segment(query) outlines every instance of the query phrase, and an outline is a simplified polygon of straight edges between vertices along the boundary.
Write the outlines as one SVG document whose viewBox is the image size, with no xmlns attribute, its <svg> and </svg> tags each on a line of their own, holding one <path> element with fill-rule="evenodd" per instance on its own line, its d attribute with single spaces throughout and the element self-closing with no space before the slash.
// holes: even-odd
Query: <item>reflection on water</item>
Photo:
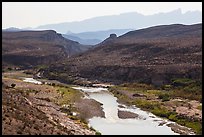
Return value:
<svg viewBox="0 0 204 137">
<path fill-rule="evenodd" d="M 167 123 L 171 123 L 173 123 L 166 120 L 159 118 L 152 114 L 135 107 L 128 108 L 127 106 L 120 104 L 118 104 L 117 99 L 117 98 L 112 95 L 112 94 L 108 92 L 106 88 L 96 88 L 76 87 L 72 87 L 79 90 L 81 90 L 89 95 L 89 97 L 103 104 L 102 106 L 105 113 L 105 118 L 98 117 L 94 117 L 90 119 L 89 120 L 89 125 L 100 132 L 103 135 L 171 135 L 169 134 L 174 135 L 178 134 L 172 131 L 170 127 L 166 126 Z M 135 118 L 121 119 L 118 116 L 118 110 L 128 111 L 131 112 L 135 113 L 139 115 L 139 118 Z M 163 126 L 158 126 L 161 122 L 165 122 L 163 121 L 167 122 Z M 118 105 L 121 105 L 125 107 L 123 108 L 119 108 Z"/>
</svg>

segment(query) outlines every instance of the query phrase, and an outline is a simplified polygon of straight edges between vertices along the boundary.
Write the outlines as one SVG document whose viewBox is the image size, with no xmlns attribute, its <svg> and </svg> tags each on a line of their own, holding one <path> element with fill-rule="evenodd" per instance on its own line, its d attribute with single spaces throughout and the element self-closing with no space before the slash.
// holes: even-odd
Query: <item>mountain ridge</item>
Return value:
<svg viewBox="0 0 204 137">
<path fill-rule="evenodd" d="M 106 16 L 96 17 L 75 22 L 67 22 L 55 24 L 43 25 L 37 27 L 34 29 L 53 29 L 61 33 L 66 33 L 68 30 L 77 33 L 89 31 L 95 31 L 113 29 L 126 29 L 130 28 L 135 29 L 139 29 L 157 25 L 168 24 L 173 24 L 177 23 L 188 24 L 198 23 L 202 22 L 202 16 L 201 12 L 197 11 L 188 12 L 182 13 L 179 9 L 172 11 L 164 13 L 159 13 L 151 15 L 144 15 L 133 12 L 124 14 L 114 15 L 110 15 Z M 100 26 L 100 28 L 97 27 Z M 93 25 L 96 24 L 98 25 Z"/>
<path fill-rule="evenodd" d="M 2 54 L 3 68 L 6 66 L 15 65 L 19 67 L 34 66 L 43 64 L 47 65 L 58 60 L 65 58 L 67 58 L 75 54 L 77 54 L 86 50 L 88 50 L 88 47 L 82 45 L 75 41 L 70 40 L 66 39 L 60 34 L 53 30 L 48 30 L 44 31 L 30 31 L 8 32 L 2 32 Z"/>
<path fill-rule="evenodd" d="M 60 75 L 66 71 L 67 75 L 71 75 L 90 79 L 95 80 L 93 79 L 118 83 L 131 82 L 142 82 L 156 85 L 160 85 L 167 84 L 174 78 L 191 78 L 201 80 L 202 58 L 202 24 L 198 24 L 196 25 L 185 25 L 179 28 L 175 25 L 160 26 L 161 32 L 166 27 L 166 33 L 173 31 L 174 33 L 179 32 L 180 37 L 171 36 L 165 37 L 154 35 L 158 32 L 151 28 L 146 28 L 144 32 L 152 34 L 152 38 L 145 37 L 142 39 L 136 39 L 137 35 L 133 33 L 140 31 L 142 30 L 133 31 L 131 35 L 127 33 L 119 37 L 109 38 L 105 40 L 94 48 L 78 55 L 72 57 L 59 63 L 52 66 L 44 72 L 45 77 L 53 78 L 49 73 L 56 73 L 58 79 L 63 79 Z M 194 29 L 194 33 L 190 32 Z"/>
</svg>

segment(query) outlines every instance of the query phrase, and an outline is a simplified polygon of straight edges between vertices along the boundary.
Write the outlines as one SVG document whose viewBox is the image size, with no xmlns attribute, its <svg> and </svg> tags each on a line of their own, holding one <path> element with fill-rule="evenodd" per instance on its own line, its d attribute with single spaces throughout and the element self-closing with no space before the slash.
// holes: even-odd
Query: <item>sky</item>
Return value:
<svg viewBox="0 0 204 137">
<path fill-rule="evenodd" d="M 140 13 L 144 15 L 149 15 L 161 12 L 168 12 L 180 8 L 183 13 L 190 11 L 195 11 L 197 10 L 202 12 L 202 2 L 2 2 L 2 29 L 10 27 L 24 28 L 29 27 L 33 28 L 42 25 L 48 24 L 52 24 L 66 22 L 80 21 L 86 19 L 99 16 L 112 15 L 117 15 L 122 13 L 131 12 L 136 12 Z"/>
</svg>

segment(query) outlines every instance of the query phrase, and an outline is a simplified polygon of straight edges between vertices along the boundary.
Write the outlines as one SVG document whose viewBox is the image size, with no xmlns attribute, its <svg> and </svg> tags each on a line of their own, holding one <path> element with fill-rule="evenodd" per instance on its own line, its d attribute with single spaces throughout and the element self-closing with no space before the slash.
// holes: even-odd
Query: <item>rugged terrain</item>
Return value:
<svg viewBox="0 0 204 137">
<path fill-rule="evenodd" d="M 180 124 L 191 128 L 198 134 L 202 134 L 202 72 L 202 24 L 188 25 L 175 24 L 158 26 L 129 32 L 119 37 L 114 34 L 93 48 L 87 51 L 87 47 L 83 46 L 76 42 L 67 40 L 60 35 L 53 31 L 2 32 L 2 49 L 3 73 L 2 92 L 3 96 L 2 101 L 2 108 L 3 134 L 96 134 L 95 131 L 89 129 L 84 121 L 94 116 L 105 116 L 99 103 L 89 100 L 83 98 L 83 94 L 76 91 L 65 84 L 58 84 L 62 82 L 71 84 L 92 85 L 97 83 L 116 84 L 110 90 L 120 101 L 129 105 L 134 105 L 159 116 L 167 118 Z M 37 85 L 30 83 L 23 82 L 21 78 L 26 77 L 30 74 L 34 73 L 36 78 L 49 78 L 41 85 Z M 120 112 L 120 117 L 134 117 L 130 114 Z M 23 74 L 19 71 L 9 71 L 12 69 L 27 69 L 31 70 L 25 70 Z M 57 80 L 61 82 L 55 82 L 51 80 Z"/>
<path fill-rule="evenodd" d="M 190 128 L 197 134 L 202 134 L 202 86 L 201 84 L 189 79 L 177 79 L 170 85 L 165 85 L 161 88 L 157 88 L 152 85 L 133 83 L 128 83 L 115 86 L 109 88 L 109 91 L 115 95 L 118 99 L 118 101 L 124 104 L 130 105 L 135 105 L 140 108 L 144 110 L 148 111 L 160 117 L 166 118 L 179 124 Z M 183 135 L 188 135 L 189 131 L 184 129 L 184 131 L 176 126 L 175 128 L 173 125 L 167 125 L 172 127 L 173 126 L 172 130 L 179 133 Z"/>
<path fill-rule="evenodd" d="M 79 91 L 71 89 L 65 85 L 57 83 L 49 82 L 47 81 L 48 84 L 36 85 L 38 84 L 24 82 L 22 78 L 25 77 L 32 77 L 20 71 L 16 72 L 8 72 L 3 74 L 2 81 L 2 134 L 7 135 L 41 135 L 93 135 L 97 133 L 87 125 L 86 120 L 94 116 L 104 116 L 101 106 L 97 101 L 80 98 L 84 96 Z M 72 115 L 74 111 L 76 114 Z"/>
<path fill-rule="evenodd" d="M 74 81 L 73 77 L 80 77 L 87 78 L 90 80 L 99 80 L 105 82 L 111 82 L 117 84 L 127 82 L 142 82 L 152 84 L 159 86 L 170 83 L 175 78 L 189 78 L 201 81 L 202 67 L 202 24 L 188 25 L 175 24 L 171 25 L 157 26 L 139 30 L 129 32 L 119 37 L 113 34 L 110 37 L 99 44 L 95 48 L 68 59 L 52 65 L 47 69 L 42 70 L 45 77 L 61 80 L 67 82 Z"/>
<path fill-rule="evenodd" d="M 3 69 L 8 68 L 31 68 L 38 65 L 47 65 L 63 59 L 68 58 L 73 55 L 87 50 L 88 48 L 89 47 L 85 46 L 82 45 L 77 42 L 66 39 L 60 34 L 59 34 L 52 30 L 47 30 L 43 31 L 26 31 L 10 32 L 2 31 L 2 53 Z"/>
</svg>

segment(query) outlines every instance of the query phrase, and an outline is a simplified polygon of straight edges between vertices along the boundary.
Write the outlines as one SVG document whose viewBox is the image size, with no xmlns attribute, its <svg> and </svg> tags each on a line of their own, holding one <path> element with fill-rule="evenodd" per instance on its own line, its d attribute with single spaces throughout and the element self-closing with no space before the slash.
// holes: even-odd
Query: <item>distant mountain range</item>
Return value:
<svg viewBox="0 0 204 137">
<path fill-rule="evenodd" d="M 80 44 L 89 45 L 87 46 L 94 45 L 95 45 L 101 42 L 101 40 L 97 39 L 83 39 L 76 36 L 74 36 L 70 34 L 71 35 L 67 34 L 62 34 L 63 37 L 67 39 L 79 42 Z"/>
<path fill-rule="evenodd" d="M 89 45 L 93 45 L 97 44 L 101 42 L 110 36 L 110 34 L 115 34 L 119 36 L 124 34 L 132 30 L 133 29 L 113 29 L 109 30 L 99 31 L 87 32 L 77 33 L 73 33 L 69 31 L 67 34 L 63 34 L 62 36 L 64 36 L 64 37 L 69 39 L 72 40 L 76 41 L 82 44 Z"/>
<path fill-rule="evenodd" d="M 69 31 L 76 33 L 78 33 L 90 31 L 97 31 L 113 29 L 132 29 L 136 30 L 139 29 L 158 25 L 179 24 L 186 24 L 188 25 L 202 22 L 202 13 L 199 11 L 189 11 L 185 13 L 181 13 L 181 9 L 178 9 L 173 11 L 165 13 L 159 13 L 151 15 L 145 15 L 135 12 L 125 13 L 117 15 L 103 16 L 101 16 L 84 20 L 83 21 L 67 22 L 55 24 L 42 25 L 33 29 L 42 30 L 49 30 L 51 29 L 56 31 L 59 33 L 66 34 L 68 30 Z"/>
<path fill-rule="evenodd" d="M 24 31 L 24 29 L 20 29 L 15 27 L 8 27 L 10 28 L 2 29 L 2 32 L 11 32 Z"/>
<path fill-rule="evenodd" d="M 50 72 L 55 73 L 57 80 L 67 81 L 59 76 L 64 74 L 87 78 L 91 80 L 97 80 L 105 82 L 121 83 L 128 82 L 139 82 L 157 85 L 162 85 L 170 83 L 173 78 L 187 78 L 196 79 L 201 81 L 202 77 L 202 24 L 187 25 L 177 24 L 173 24 L 171 25 L 164 25 L 151 27 L 149 28 L 131 31 L 121 36 L 112 35 L 94 48 L 71 58 L 62 60 L 47 69 L 44 74 L 46 77 L 51 78 Z"/>
<path fill-rule="evenodd" d="M 189 11 L 185 13 L 181 13 L 181 9 L 179 9 L 166 13 L 159 13 L 151 15 L 143 15 L 136 12 L 125 13 L 118 15 L 105 16 L 101 16 L 84 20 L 83 21 L 73 22 L 68 22 L 56 24 L 53 24 L 43 25 L 36 28 L 27 28 L 21 29 L 12 27 L 7 29 L 3 29 L 2 31 L 7 31 L 11 32 L 29 30 L 54 30 L 59 33 L 63 34 L 64 37 L 68 39 L 73 40 L 85 45 L 94 45 L 99 43 L 105 39 L 109 37 L 110 34 L 115 34 L 118 36 L 122 35 L 128 32 L 128 31 L 135 30 L 148 27 L 159 25 L 181 24 L 185 24 L 189 25 L 202 22 L 202 13 L 199 11 Z"/>
<path fill-rule="evenodd" d="M 92 31 L 87 32 L 75 33 L 69 32 L 66 34 L 78 37 L 82 39 L 91 39 L 95 38 L 93 39 L 98 39 L 102 41 L 109 37 L 110 34 L 115 34 L 119 36 L 124 34 L 134 29 L 109 29 L 111 30 L 98 31 L 94 31 L 90 32 Z"/>
</svg>

